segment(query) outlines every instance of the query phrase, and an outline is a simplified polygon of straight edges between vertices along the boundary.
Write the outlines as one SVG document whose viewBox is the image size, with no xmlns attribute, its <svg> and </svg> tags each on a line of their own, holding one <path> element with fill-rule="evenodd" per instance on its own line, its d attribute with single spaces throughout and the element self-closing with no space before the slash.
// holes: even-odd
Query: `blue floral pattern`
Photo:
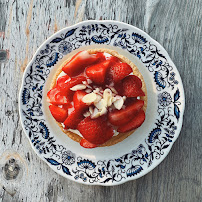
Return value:
<svg viewBox="0 0 202 202">
<path fill-rule="evenodd" d="M 72 29 L 68 28 L 47 42 L 33 60 L 31 64 L 28 68 L 25 74 L 21 94 L 21 111 L 23 126 L 27 133 L 33 146 L 47 162 L 50 165 L 54 167 L 68 177 L 77 181 L 82 182 L 106 184 L 120 182 L 128 178 L 141 175 L 146 169 L 152 165 L 153 161 L 162 158 L 167 147 L 171 147 L 171 143 L 177 134 L 175 132 L 178 126 L 178 122 L 181 117 L 180 107 L 181 103 L 181 92 L 178 86 L 179 82 L 176 78 L 176 70 L 168 61 L 166 57 L 156 45 L 149 41 L 149 37 L 141 35 L 138 31 L 134 32 L 126 25 L 121 27 L 116 22 L 112 23 L 95 23 L 91 22 L 86 26 L 76 26 Z M 62 145 L 58 144 L 53 134 L 51 134 L 44 118 L 42 107 L 43 87 L 52 67 L 65 55 L 82 46 L 86 46 L 96 44 L 112 45 L 123 49 L 138 58 L 144 64 L 148 71 L 154 79 L 155 86 L 158 96 L 158 110 L 157 108 L 158 117 L 155 121 L 155 125 L 147 136 L 144 143 L 140 144 L 137 148 L 116 159 L 96 160 L 88 159 L 77 155 L 70 151 Z"/>
</svg>

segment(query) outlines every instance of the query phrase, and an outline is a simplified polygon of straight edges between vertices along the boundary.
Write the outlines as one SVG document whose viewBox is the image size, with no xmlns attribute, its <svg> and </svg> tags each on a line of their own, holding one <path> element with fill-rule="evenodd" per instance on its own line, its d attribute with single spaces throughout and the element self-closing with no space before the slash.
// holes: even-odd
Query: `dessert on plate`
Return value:
<svg viewBox="0 0 202 202">
<path fill-rule="evenodd" d="M 142 125 L 145 119 L 145 113 L 147 105 L 147 97 L 146 86 L 142 76 L 138 69 L 130 60 L 114 51 L 107 49 L 90 49 L 79 52 L 64 62 L 56 72 L 50 85 L 50 89 L 47 94 L 48 102 L 50 103 L 49 108 L 52 115 L 63 132 L 66 134 L 73 140 L 80 143 L 80 145 L 86 148 L 93 148 L 97 147 L 110 146 L 122 141 L 133 133 L 135 129 L 136 129 Z"/>
</svg>

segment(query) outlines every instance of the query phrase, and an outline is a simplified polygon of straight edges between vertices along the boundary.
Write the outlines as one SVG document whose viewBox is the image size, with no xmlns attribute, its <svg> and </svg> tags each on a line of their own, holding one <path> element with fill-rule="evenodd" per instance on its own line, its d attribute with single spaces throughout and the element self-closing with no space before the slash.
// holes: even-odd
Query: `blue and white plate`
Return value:
<svg viewBox="0 0 202 202">
<path fill-rule="evenodd" d="M 85 184 L 110 186 L 119 184 L 139 178 L 153 169 L 166 157 L 175 141 L 179 135 L 181 129 L 185 104 L 184 92 L 182 82 L 178 71 L 165 49 L 147 34 L 141 30 L 133 26 L 124 23 L 113 21 L 85 21 L 59 31 L 44 42 L 39 48 L 31 61 L 28 65 L 24 73 L 19 99 L 20 116 L 23 128 L 25 133 L 29 139 L 33 149 L 54 171 L 67 178 L 74 181 Z M 113 146 L 90 149 L 85 149 L 65 135 L 60 129 L 53 118 L 48 109 L 48 105 L 46 101 L 46 96 L 52 77 L 63 61 L 80 50 L 88 49 L 90 48 L 106 48 L 115 50 L 119 53 L 127 57 L 137 65 L 144 78 L 147 87 L 148 95 L 148 104 L 145 123 L 125 140 Z"/>
</svg>

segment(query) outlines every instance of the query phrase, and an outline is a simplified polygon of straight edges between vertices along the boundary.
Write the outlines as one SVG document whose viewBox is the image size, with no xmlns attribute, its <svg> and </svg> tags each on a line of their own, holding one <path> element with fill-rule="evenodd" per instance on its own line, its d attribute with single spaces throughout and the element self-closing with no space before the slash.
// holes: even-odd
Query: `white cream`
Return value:
<svg viewBox="0 0 202 202">
<path fill-rule="evenodd" d="M 80 134 L 79 130 L 75 129 L 68 129 L 68 131 L 72 132 L 80 136 L 81 137 L 83 137 L 81 133 Z"/>
</svg>

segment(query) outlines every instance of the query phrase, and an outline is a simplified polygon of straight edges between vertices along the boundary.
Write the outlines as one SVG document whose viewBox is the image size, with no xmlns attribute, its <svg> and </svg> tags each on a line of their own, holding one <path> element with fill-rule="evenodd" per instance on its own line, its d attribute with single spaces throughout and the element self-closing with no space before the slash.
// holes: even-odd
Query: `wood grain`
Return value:
<svg viewBox="0 0 202 202">
<path fill-rule="evenodd" d="M 202 28 L 201 24 L 202 14 L 202 0 L 145 0 L 141 1 L 135 0 L 66 0 L 62 1 L 18 0 L 0 0 L 0 49 L 8 52 L 9 60 L 0 63 L 0 168 L 0 202 L 21 201 L 124 201 L 169 201 L 173 202 L 180 201 L 202 201 L 202 129 L 201 125 L 202 93 L 202 81 L 201 55 L 202 49 Z M 89 186 L 81 185 L 63 178 L 50 169 L 45 163 L 36 156 L 23 132 L 19 121 L 18 108 L 18 94 L 24 69 L 39 45 L 47 38 L 60 29 L 86 19 L 109 19 L 122 21 L 136 26 L 145 31 L 165 47 L 181 75 L 185 89 L 186 101 L 186 107 L 182 131 L 167 158 L 155 169 L 145 176 L 137 180 L 113 187 Z M 13 158 L 20 169 L 16 179 L 5 180 L 4 166 Z"/>
</svg>

